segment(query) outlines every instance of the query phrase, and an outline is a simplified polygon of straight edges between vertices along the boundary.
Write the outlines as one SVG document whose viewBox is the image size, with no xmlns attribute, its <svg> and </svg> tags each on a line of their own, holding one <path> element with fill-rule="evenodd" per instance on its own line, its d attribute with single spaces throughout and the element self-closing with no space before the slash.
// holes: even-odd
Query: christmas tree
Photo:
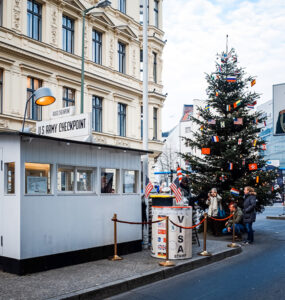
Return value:
<svg viewBox="0 0 285 300">
<path fill-rule="evenodd" d="M 248 186 L 254 187 L 257 193 L 257 210 L 262 212 L 263 206 L 271 203 L 275 193 L 272 189 L 272 183 L 276 176 L 276 171 L 265 171 L 266 162 L 262 154 L 266 148 L 266 144 L 258 135 L 265 121 L 262 112 L 257 112 L 253 110 L 260 96 L 250 89 L 256 83 L 255 78 L 246 75 L 244 69 L 239 67 L 237 55 L 234 48 L 217 56 L 216 71 L 205 76 L 208 83 L 206 107 L 198 107 L 198 115 L 192 118 L 193 123 L 200 128 L 193 132 L 193 139 L 183 138 L 186 144 L 200 153 L 202 155 L 186 154 L 181 154 L 184 159 L 190 163 L 192 171 L 190 176 L 194 193 L 208 192 L 212 187 L 216 187 L 223 199 L 224 208 L 233 200 L 242 206 L 243 187 Z"/>
</svg>

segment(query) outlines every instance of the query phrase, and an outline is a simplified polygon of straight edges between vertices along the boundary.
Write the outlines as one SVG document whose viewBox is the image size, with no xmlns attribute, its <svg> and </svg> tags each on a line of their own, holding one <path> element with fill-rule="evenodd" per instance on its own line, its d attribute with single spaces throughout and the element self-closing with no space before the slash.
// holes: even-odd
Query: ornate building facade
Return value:
<svg viewBox="0 0 285 300">
<path fill-rule="evenodd" d="M 22 124 L 26 101 L 35 90 L 41 86 L 50 87 L 57 100 L 52 106 L 40 108 L 31 101 L 28 107 L 26 124 L 32 132 L 36 132 L 36 121 L 49 119 L 51 111 L 68 106 L 74 106 L 76 114 L 80 114 L 82 22 L 82 12 L 100 1 L 92 0 L 0 0 L 0 130 L 20 131 Z M 112 5 L 105 8 L 95 8 L 86 16 L 84 42 L 85 63 L 84 112 L 91 112 L 93 133 L 96 142 L 134 148 L 142 148 L 142 60 L 142 5 L 140 0 L 112 0 Z M 162 53 L 164 45 L 162 26 L 162 0 L 149 0 L 148 15 L 149 22 L 148 31 L 149 79 L 149 150 L 154 152 L 153 158 L 160 153 L 162 148 L 161 135 L 161 112 L 165 98 L 162 82 Z"/>
</svg>

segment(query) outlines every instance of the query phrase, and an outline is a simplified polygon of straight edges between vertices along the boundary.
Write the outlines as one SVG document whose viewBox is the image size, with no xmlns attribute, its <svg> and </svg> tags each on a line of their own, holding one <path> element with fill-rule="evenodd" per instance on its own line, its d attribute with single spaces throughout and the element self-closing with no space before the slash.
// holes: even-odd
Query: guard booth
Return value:
<svg viewBox="0 0 285 300">
<path fill-rule="evenodd" d="M 0 179 L 0 266 L 5 271 L 18 274 L 22 274 L 105 258 L 113 254 L 113 223 L 111 219 L 114 213 L 118 214 L 121 219 L 141 220 L 140 174 L 141 166 L 141 155 L 148 153 L 142 150 L 99 144 L 19 132 L 0 132 L 0 158 L 1 164 Z M 118 234 L 118 244 L 120 255 L 141 250 L 142 240 L 141 226 L 125 226 Z"/>
</svg>

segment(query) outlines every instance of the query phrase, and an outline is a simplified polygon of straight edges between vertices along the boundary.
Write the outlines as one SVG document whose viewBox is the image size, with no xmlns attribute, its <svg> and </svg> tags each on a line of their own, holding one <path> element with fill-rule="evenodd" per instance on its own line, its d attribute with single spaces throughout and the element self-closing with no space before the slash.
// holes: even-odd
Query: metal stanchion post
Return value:
<svg viewBox="0 0 285 300">
<path fill-rule="evenodd" d="M 228 244 L 227 246 L 231 248 L 235 248 L 239 247 L 239 245 L 235 243 L 235 217 L 233 213 L 233 232 L 232 239 L 232 243 Z"/>
<path fill-rule="evenodd" d="M 114 256 L 109 258 L 110 260 L 114 261 L 118 260 L 122 260 L 124 258 L 121 258 L 121 257 L 117 255 L 117 214 L 114 214 L 113 218 L 112 219 L 113 223 L 114 221 Z"/>
<path fill-rule="evenodd" d="M 174 266 L 175 264 L 171 261 L 169 261 L 169 218 L 167 215 L 166 220 L 166 260 L 159 263 L 159 265 L 164 266 Z"/>
<path fill-rule="evenodd" d="M 208 216 L 206 212 L 204 215 L 205 220 L 204 223 L 204 236 L 203 247 L 203 251 L 199 253 L 198 254 L 198 255 L 203 256 L 211 256 L 212 254 L 206 250 L 206 245 L 207 229 L 207 224 Z"/>
</svg>

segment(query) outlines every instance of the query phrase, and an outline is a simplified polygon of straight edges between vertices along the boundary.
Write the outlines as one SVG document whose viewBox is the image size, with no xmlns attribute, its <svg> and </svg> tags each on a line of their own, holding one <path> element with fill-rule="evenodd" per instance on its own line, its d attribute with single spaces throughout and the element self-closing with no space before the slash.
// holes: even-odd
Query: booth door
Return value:
<svg viewBox="0 0 285 300">
<path fill-rule="evenodd" d="M 3 154 L 3 150 L 4 149 L 0 148 L 0 186 L 1 184 L 0 191 L 0 256 L 4 255 L 3 254 L 3 208 L 4 190 L 4 169 Z"/>
</svg>

